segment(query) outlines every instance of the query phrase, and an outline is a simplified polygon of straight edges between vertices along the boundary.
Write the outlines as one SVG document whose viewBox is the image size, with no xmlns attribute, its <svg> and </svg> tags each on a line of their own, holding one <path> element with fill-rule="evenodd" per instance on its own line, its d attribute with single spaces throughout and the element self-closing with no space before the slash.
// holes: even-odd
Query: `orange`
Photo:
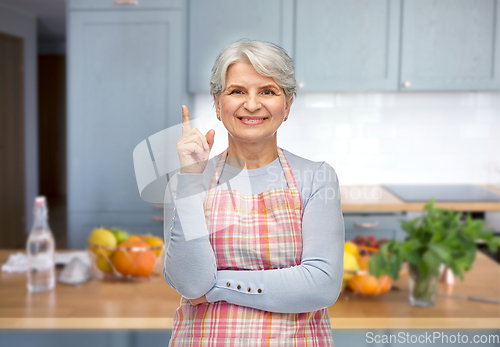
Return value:
<svg viewBox="0 0 500 347">
<path fill-rule="evenodd" d="M 389 276 L 385 275 L 381 276 L 378 280 L 374 275 L 356 275 L 348 281 L 349 288 L 358 293 L 366 295 L 374 295 L 381 294 L 387 292 L 390 288 L 392 284 L 392 280 Z"/>
<path fill-rule="evenodd" d="M 355 292 L 360 293 L 366 295 L 374 295 L 381 294 L 387 292 L 391 288 L 392 282 L 392 278 L 386 275 L 382 275 L 378 280 L 375 276 L 367 274 L 358 274 L 349 280 L 348 283 L 349 288 Z M 368 260 L 369 262 L 369 256 L 365 255 L 359 257 L 359 263 L 361 270 L 369 271 Z"/>
<path fill-rule="evenodd" d="M 138 238 L 131 236 L 126 240 L 118 245 L 118 250 L 115 251 L 111 259 L 113 265 L 117 271 L 124 275 L 139 276 L 149 276 L 155 266 L 157 257 L 154 251 L 148 249 L 149 245 Z M 144 248 L 144 250 L 125 250 L 124 247 L 137 247 Z"/>
</svg>

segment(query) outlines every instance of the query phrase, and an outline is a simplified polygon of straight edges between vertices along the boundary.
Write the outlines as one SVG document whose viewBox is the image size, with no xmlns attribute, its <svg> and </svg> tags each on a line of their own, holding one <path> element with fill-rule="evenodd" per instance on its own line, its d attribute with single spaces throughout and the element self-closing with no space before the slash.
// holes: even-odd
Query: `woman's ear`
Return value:
<svg viewBox="0 0 500 347">
<path fill-rule="evenodd" d="M 285 109 L 285 116 L 287 117 L 290 111 L 291 106 L 293 101 L 293 94 L 287 102 L 286 100 Z"/>
<path fill-rule="evenodd" d="M 214 104 L 216 108 L 217 115 L 221 114 L 220 113 L 220 105 L 217 98 L 215 93 L 213 93 L 213 96 Z"/>
</svg>

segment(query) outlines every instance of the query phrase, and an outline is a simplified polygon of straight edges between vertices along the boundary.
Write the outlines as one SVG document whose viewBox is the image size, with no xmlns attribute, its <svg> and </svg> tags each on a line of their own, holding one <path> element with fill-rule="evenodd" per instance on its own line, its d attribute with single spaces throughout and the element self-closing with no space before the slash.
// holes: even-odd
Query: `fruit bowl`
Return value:
<svg viewBox="0 0 500 347">
<path fill-rule="evenodd" d="M 350 259 L 356 258 L 357 263 L 353 269 L 344 269 L 344 287 L 345 287 L 354 292 L 363 295 L 380 295 L 391 289 L 393 279 L 386 275 L 382 275 L 379 279 L 369 273 L 369 261 L 371 254 L 378 252 L 378 248 L 360 245 L 356 246 L 355 254 Z"/>
<path fill-rule="evenodd" d="M 94 276 L 101 280 L 124 280 L 129 281 L 148 280 L 152 276 L 161 276 L 163 271 L 164 249 L 164 244 L 152 245 L 145 242 L 150 238 L 156 238 L 150 235 L 130 235 L 127 240 L 122 242 L 115 246 L 100 245 L 89 241 L 87 243 L 87 248 L 91 263 L 91 271 Z"/>
</svg>

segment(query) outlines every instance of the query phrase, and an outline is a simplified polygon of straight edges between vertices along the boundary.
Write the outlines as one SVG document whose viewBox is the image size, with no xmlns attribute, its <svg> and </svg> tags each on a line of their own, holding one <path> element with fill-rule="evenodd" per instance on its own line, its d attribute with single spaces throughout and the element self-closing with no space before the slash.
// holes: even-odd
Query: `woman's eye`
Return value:
<svg viewBox="0 0 500 347">
<path fill-rule="evenodd" d="M 263 94 L 268 95 L 272 95 L 275 93 L 271 90 L 267 90 L 263 92 L 265 93 Z"/>
<path fill-rule="evenodd" d="M 234 90 L 230 93 L 233 94 L 241 94 L 242 93 L 241 90 Z"/>
</svg>

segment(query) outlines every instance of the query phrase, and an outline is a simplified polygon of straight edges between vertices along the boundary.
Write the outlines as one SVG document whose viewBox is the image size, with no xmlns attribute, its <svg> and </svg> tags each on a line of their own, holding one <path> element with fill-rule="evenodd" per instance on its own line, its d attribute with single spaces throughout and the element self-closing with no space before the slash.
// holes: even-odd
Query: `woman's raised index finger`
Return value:
<svg viewBox="0 0 500 347">
<path fill-rule="evenodd" d="M 188 110 L 187 106 L 183 105 L 182 106 L 182 134 L 184 134 L 191 129 L 190 126 L 189 110 Z"/>
</svg>

